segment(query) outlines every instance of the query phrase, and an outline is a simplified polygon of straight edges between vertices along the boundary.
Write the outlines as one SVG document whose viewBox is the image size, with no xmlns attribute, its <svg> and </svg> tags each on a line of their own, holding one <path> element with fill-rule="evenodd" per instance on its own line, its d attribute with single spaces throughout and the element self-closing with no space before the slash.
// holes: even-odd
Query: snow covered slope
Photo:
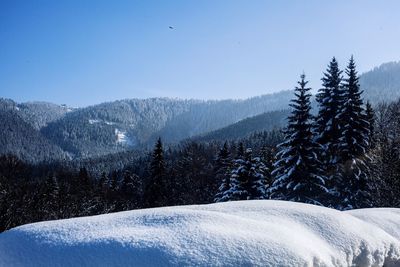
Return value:
<svg viewBox="0 0 400 267">
<path fill-rule="evenodd" d="M 105 215 L 36 223 L 15 228 L 0 235 L 0 266 L 169 266 L 174 265 L 189 266 L 352 266 L 400 266 L 400 209 L 367 209 L 344 212 L 305 204 L 279 201 L 261 200 L 257 201 L 244 201 L 204 205 L 171 207 L 123 212 Z"/>
</svg>

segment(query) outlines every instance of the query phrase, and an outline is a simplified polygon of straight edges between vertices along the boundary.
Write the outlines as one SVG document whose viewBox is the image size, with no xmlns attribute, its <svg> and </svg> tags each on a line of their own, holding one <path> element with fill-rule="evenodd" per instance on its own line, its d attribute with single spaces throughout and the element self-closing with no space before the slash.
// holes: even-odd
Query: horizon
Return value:
<svg viewBox="0 0 400 267">
<path fill-rule="evenodd" d="M 15 1 L 2 3 L 0 23 L 0 38 L 4 40 L 0 46 L 0 97 L 12 99 L 18 103 L 40 101 L 75 107 L 82 107 L 124 99 L 142 99 L 164 97 L 181 99 L 210 100 L 244 99 L 293 89 L 300 75 L 304 71 L 314 92 L 320 87 L 322 74 L 333 56 L 337 57 L 341 69 L 345 68 L 350 57 L 354 54 L 359 75 L 387 62 L 399 62 L 400 30 L 397 26 L 400 20 L 397 15 L 400 5 L 399 1 L 336 1 L 331 3 L 315 1 L 305 3 L 286 1 L 255 1 L 250 4 L 245 1 L 204 1 L 200 3 L 177 1 L 166 2 L 160 1 L 133 2 L 85 1 L 54 2 L 44 1 Z"/>
<path fill-rule="evenodd" d="M 118 101 L 133 100 L 161 99 L 166 99 L 184 101 L 201 101 L 205 102 L 210 101 L 244 101 L 255 98 L 260 97 L 283 93 L 286 92 L 294 92 L 294 85 L 293 88 L 289 89 L 272 92 L 265 93 L 260 95 L 255 95 L 242 98 L 229 98 L 211 99 L 189 98 L 169 96 L 161 96 L 139 97 L 125 98 L 109 100 L 101 101 L 103 102 L 92 103 L 85 105 L 79 106 L 75 106 L 69 105 L 65 103 L 59 103 L 36 99 L 24 101 L 18 101 L 15 99 L 0 96 L 0 99 L 8 99 L 13 101 L 18 104 L 31 103 L 44 103 L 55 104 L 61 106 L 65 106 L 69 108 L 75 108 L 73 109 L 84 108 L 99 105 L 105 103 L 110 103 Z M 390 61 L 378 65 L 366 71 L 358 74 L 360 76 L 388 64 L 399 64 L 400 61 Z M 319 88 L 312 88 L 311 95 L 314 96 Z M 306 79 L 307 81 L 307 74 Z"/>
</svg>

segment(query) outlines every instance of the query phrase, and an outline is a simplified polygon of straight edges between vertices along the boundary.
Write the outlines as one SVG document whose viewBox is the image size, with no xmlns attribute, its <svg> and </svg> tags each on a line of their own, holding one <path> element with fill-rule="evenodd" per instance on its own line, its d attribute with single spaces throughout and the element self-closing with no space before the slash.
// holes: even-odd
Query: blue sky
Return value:
<svg viewBox="0 0 400 267">
<path fill-rule="evenodd" d="M 352 53 L 355 57 L 360 72 L 366 71 L 384 62 L 400 60 L 400 1 L 370 1 L 366 0 L 350 1 L 294 1 L 284 0 L 278 1 L 236 0 L 128 1 L 80 0 L 34 1 L 0 0 L 0 97 L 12 98 L 18 102 L 40 100 L 73 106 L 84 106 L 123 98 L 171 97 L 209 99 L 244 98 L 293 88 L 301 72 L 305 72 L 314 88 L 319 88 L 321 75 L 332 56 L 336 56 L 343 67 Z"/>
</svg>

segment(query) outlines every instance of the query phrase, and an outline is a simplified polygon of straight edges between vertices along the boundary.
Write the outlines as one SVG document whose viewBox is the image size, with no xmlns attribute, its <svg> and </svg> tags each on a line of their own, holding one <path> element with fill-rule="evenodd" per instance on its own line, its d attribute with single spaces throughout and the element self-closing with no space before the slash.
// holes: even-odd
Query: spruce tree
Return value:
<svg viewBox="0 0 400 267">
<path fill-rule="evenodd" d="M 139 176 L 129 171 L 125 171 L 122 182 L 121 183 L 121 192 L 123 196 L 124 203 L 123 204 L 123 209 L 126 210 L 137 208 L 140 206 L 142 195 L 142 189 L 141 180 Z"/>
<path fill-rule="evenodd" d="M 242 158 L 243 158 L 245 154 L 245 150 L 243 142 L 240 142 L 237 148 L 236 153 L 236 157 L 237 159 Z"/>
<path fill-rule="evenodd" d="M 341 135 L 341 125 L 339 117 L 343 104 L 343 90 L 341 85 L 342 79 L 342 72 L 339 68 L 337 61 L 334 56 L 322 78 L 323 89 L 322 87 L 316 96 L 316 100 L 319 107 L 319 112 L 315 119 L 314 129 L 316 142 L 323 147 L 321 155 L 324 166 L 329 175 L 335 173 L 335 166 L 339 159 L 337 157 L 339 139 Z"/>
<path fill-rule="evenodd" d="M 370 149 L 373 148 L 374 148 L 375 144 L 374 129 L 375 125 L 375 114 L 371 104 L 369 101 L 367 101 L 365 111 L 366 120 L 368 123 L 368 145 Z"/>
<path fill-rule="evenodd" d="M 39 206 L 38 206 L 41 219 L 44 220 L 58 219 L 60 206 L 60 190 L 57 179 L 54 175 L 49 175 L 42 185 L 41 193 L 40 195 Z"/>
<path fill-rule="evenodd" d="M 229 196 L 229 200 L 240 200 L 261 199 L 265 199 L 267 186 L 265 178 L 266 169 L 260 158 L 252 156 L 252 149 L 246 149 L 245 153 L 243 158 L 236 159 L 234 163 L 234 167 L 232 171 L 231 178 L 232 184 L 231 191 Z"/>
<path fill-rule="evenodd" d="M 260 158 L 261 160 L 264 164 L 266 169 L 265 178 L 268 188 L 269 187 L 272 185 L 273 178 L 271 174 L 271 173 L 274 168 L 273 163 L 274 165 L 274 148 L 270 147 L 268 147 L 264 145 L 261 150 L 261 154 Z"/>
<path fill-rule="evenodd" d="M 369 146 L 368 141 L 369 129 L 369 125 L 366 119 L 365 112 L 363 107 L 362 92 L 360 88 L 356 67 L 353 57 L 351 57 L 346 72 L 347 77 L 344 81 L 343 85 L 344 91 L 344 103 L 342 111 L 339 117 L 343 125 L 341 132 L 340 142 L 339 146 L 340 150 L 342 180 L 340 184 L 340 197 L 342 200 L 338 207 L 341 209 L 347 209 L 365 207 L 371 206 L 371 200 L 369 184 L 369 173 L 367 161 L 369 160 L 367 154 Z"/>
<path fill-rule="evenodd" d="M 231 157 L 228 146 L 226 141 L 223 146 L 219 151 L 216 158 L 215 163 L 215 167 L 216 179 L 220 185 L 217 193 L 214 198 L 214 202 L 221 202 L 229 200 L 229 196 L 231 187 L 230 175 L 231 163 Z"/>
<path fill-rule="evenodd" d="M 145 195 L 146 204 L 150 207 L 163 206 L 167 204 L 168 195 L 167 194 L 167 186 L 165 180 L 166 167 L 165 164 L 163 150 L 163 146 L 160 137 L 156 143 L 153 151 L 150 166 L 150 175 L 149 182 L 146 188 Z"/>
<path fill-rule="evenodd" d="M 318 145 L 315 143 L 312 131 L 312 116 L 310 113 L 311 108 L 310 97 L 310 92 L 311 88 L 306 87 L 308 82 L 305 79 L 304 73 L 295 90 L 295 98 L 290 105 L 292 108 L 291 114 L 288 118 L 288 125 L 285 131 L 285 141 L 278 146 L 277 160 L 274 165 L 275 169 L 272 173 L 274 180 L 273 184 L 269 191 L 271 198 L 309 203 L 323 205 L 323 200 L 328 191 L 325 185 L 326 178 L 323 173 L 323 169 L 320 168 L 321 163 L 318 159 Z"/>
</svg>

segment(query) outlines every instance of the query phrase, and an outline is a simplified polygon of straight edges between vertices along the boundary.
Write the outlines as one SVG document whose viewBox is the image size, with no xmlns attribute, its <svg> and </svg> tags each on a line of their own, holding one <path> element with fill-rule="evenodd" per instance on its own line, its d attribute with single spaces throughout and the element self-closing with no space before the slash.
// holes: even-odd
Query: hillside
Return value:
<svg viewBox="0 0 400 267">
<path fill-rule="evenodd" d="M 198 136 L 192 138 L 193 140 L 202 141 L 208 141 L 217 140 L 221 141 L 228 140 L 234 140 L 246 137 L 253 133 L 258 132 L 275 130 L 276 129 L 280 129 L 286 125 L 286 119 L 288 115 L 289 111 L 287 110 L 282 110 L 280 111 L 275 111 L 267 112 L 262 114 L 247 118 L 238 122 L 217 130 Z"/>
<path fill-rule="evenodd" d="M 361 87 L 364 91 L 365 97 L 371 101 L 371 102 L 376 103 L 383 101 L 392 101 L 400 98 L 400 62 L 390 62 L 381 65 L 368 72 L 364 73 L 360 76 L 360 83 Z"/>
<path fill-rule="evenodd" d="M 281 92 L 242 100 L 231 100 L 209 101 L 172 99 L 164 98 L 140 99 L 130 99 L 104 103 L 84 108 L 74 109 L 50 103 L 42 102 L 17 103 L 7 99 L 0 99 L 0 109 L 9 113 L 2 115 L 3 124 L 11 126 L 13 134 L 5 130 L 1 133 L 1 138 L 6 145 L 1 149 L 0 153 L 13 153 L 32 160 L 52 158 L 52 155 L 60 154 L 62 158 L 66 154 L 75 159 L 96 157 L 129 150 L 133 148 L 141 148 L 151 146 L 160 135 L 166 143 L 174 143 L 190 138 L 203 141 L 233 139 L 243 138 L 255 132 L 266 131 L 282 127 L 285 123 L 288 104 L 293 95 L 292 91 Z M 400 97 L 400 62 L 390 62 L 382 65 L 360 76 L 360 83 L 364 91 L 365 98 L 376 104 L 381 101 L 391 101 Z M 39 150 L 31 156 L 26 152 Z M 41 147 L 45 147 L 45 152 L 39 151 Z M 32 135 L 39 136 L 37 141 Z M 9 136 L 18 136 L 18 140 Z M 43 155 L 36 157 L 37 153 Z"/>
<path fill-rule="evenodd" d="M 189 137 L 215 130 L 252 116 L 265 112 L 286 107 L 292 94 L 289 90 L 279 93 L 242 100 L 207 101 L 187 100 L 182 100 L 163 98 L 122 100 L 93 106 L 70 112 L 60 119 L 49 123 L 41 129 L 42 134 L 68 152 L 79 157 L 86 157 L 97 156 L 125 150 L 140 145 L 152 144 L 160 135 L 166 142 L 176 142 Z"/>
<path fill-rule="evenodd" d="M 24 160 L 31 162 L 36 162 L 56 160 L 66 159 L 69 156 L 59 147 L 50 141 L 29 123 L 22 118 L 21 113 L 17 108 L 12 101 L 0 101 L 0 126 L 1 130 L 0 139 L 0 154 L 13 154 Z"/>
<path fill-rule="evenodd" d="M 63 220 L 43 222 L 21 226 L 0 234 L 0 266 L 42 266 L 235 266 L 381 266 L 392 267 L 400 265 L 400 210 L 393 208 L 367 209 L 342 212 L 327 208 L 305 204 L 280 201 L 260 200 L 258 201 L 241 201 L 206 205 L 170 207 L 130 211 L 104 215 Z"/>
</svg>

